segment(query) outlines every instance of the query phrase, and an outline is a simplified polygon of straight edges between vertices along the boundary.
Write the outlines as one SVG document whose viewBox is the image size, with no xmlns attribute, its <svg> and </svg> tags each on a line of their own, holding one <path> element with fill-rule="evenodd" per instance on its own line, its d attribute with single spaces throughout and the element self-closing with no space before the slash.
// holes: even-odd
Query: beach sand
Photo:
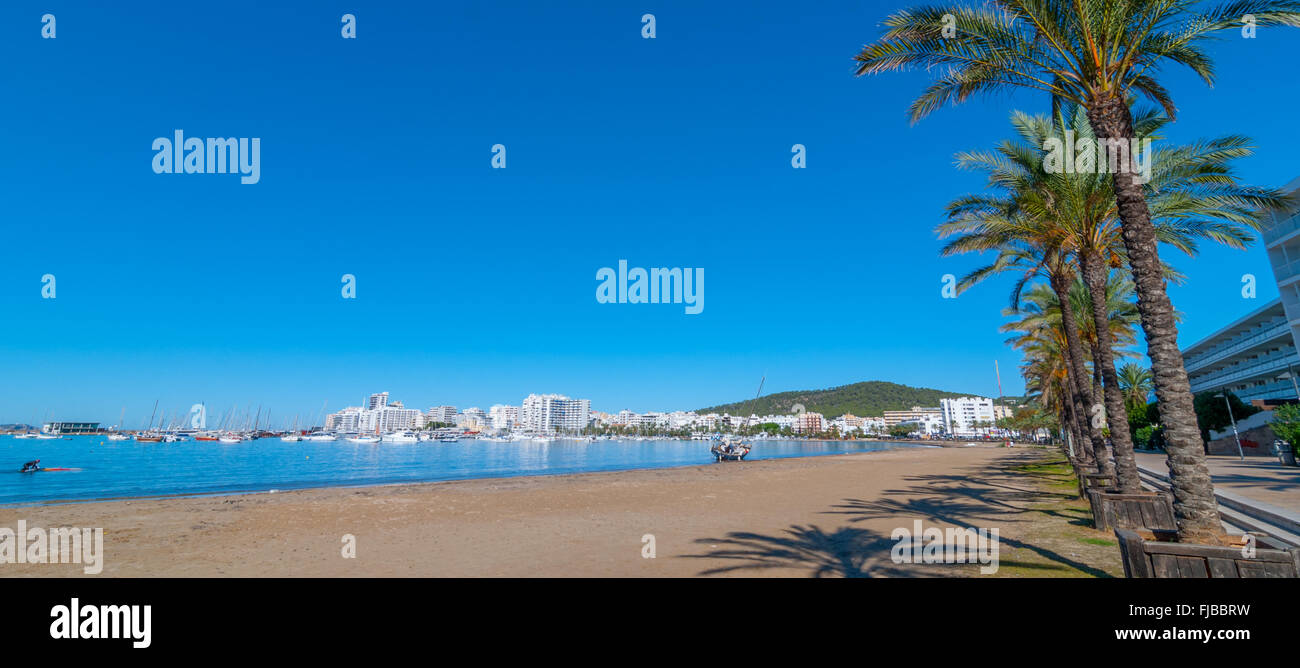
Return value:
<svg viewBox="0 0 1300 668">
<path fill-rule="evenodd" d="M 1070 484 L 1024 471 L 1053 454 L 1019 447 L 903 448 L 870 453 L 716 464 L 678 468 L 354 488 L 321 489 L 198 498 L 159 498 L 0 508 L 0 527 L 16 528 L 19 519 L 38 527 L 103 527 L 105 556 L 102 575 L 87 576 L 77 564 L 0 564 L 0 576 L 347 577 L 434 576 L 586 577 L 779 576 L 980 576 L 976 565 L 897 565 L 890 559 L 892 529 L 914 525 L 999 528 L 1001 575 L 1083 576 L 1119 573 L 1118 548 L 1084 541 L 1114 538 L 1070 522 L 1084 516 L 1068 499 Z M 343 558 L 344 534 L 355 536 L 356 558 Z M 643 558 L 645 535 L 653 535 L 655 558 Z"/>
</svg>

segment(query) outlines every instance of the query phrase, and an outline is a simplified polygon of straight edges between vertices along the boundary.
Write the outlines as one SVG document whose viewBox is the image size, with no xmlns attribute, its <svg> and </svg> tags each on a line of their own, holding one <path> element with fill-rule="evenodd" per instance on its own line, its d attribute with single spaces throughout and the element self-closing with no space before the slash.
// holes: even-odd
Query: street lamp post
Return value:
<svg viewBox="0 0 1300 668">
<path fill-rule="evenodd" d="M 1227 406 L 1238 451 L 1240 460 L 1244 462 L 1244 453 L 1241 444 L 1235 420 L 1228 397 L 1225 393 L 1221 393 L 1214 395 L 1217 397 L 1223 397 Z"/>
</svg>

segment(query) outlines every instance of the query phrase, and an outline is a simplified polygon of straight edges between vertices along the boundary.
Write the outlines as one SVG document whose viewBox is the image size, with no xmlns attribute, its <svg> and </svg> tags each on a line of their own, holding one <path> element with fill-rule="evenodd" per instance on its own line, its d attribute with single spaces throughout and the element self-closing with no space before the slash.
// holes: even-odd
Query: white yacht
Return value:
<svg viewBox="0 0 1300 668">
<path fill-rule="evenodd" d="M 306 436 L 304 440 L 311 441 L 334 441 L 337 437 L 333 434 L 321 432 L 314 432 Z"/>
<path fill-rule="evenodd" d="M 413 432 L 407 431 L 400 432 L 396 432 L 384 435 L 381 440 L 387 443 L 413 443 L 418 442 L 418 438 Z"/>
</svg>

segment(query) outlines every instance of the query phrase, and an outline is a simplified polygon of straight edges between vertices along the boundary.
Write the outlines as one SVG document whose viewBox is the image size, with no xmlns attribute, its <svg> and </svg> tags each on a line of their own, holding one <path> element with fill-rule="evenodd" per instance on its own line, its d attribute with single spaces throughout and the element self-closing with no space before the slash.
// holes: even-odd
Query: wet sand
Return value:
<svg viewBox="0 0 1300 668">
<path fill-rule="evenodd" d="M 165 498 L 0 508 L 0 527 L 16 528 L 19 519 L 37 527 L 103 527 L 105 556 L 102 575 L 88 576 L 75 564 L 0 564 L 0 576 L 348 577 L 431 576 L 549 577 L 818 576 L 979 576 L 974 566 L 916 566 L 892 563 L 890 531 L 922 519 L 929 526 L 999 527 L 1003 541 L 1002 560 L 1010 559 L 1018 547 L 1038 555 L 1044 550 L 1024 542 L 1040 517 L 1024 508 L 1043 498 L 1031 476 L 1008 473 L 1008 467 L 1045 458 L 1046 451 L 1020 448 L 962 447 L 901 449 L 871 453 L 703 465 L 679 468 L 355 488 L 336 488 L 198 498 Z M 1088 572 L 1087 560 L 1048 550 L 1053 569 Z M 344 535 L 355 536 L 356 558 L 344 558 Z M 654 537 L 654 558 L 645 558 L 647 534 Z"/>
</svg>

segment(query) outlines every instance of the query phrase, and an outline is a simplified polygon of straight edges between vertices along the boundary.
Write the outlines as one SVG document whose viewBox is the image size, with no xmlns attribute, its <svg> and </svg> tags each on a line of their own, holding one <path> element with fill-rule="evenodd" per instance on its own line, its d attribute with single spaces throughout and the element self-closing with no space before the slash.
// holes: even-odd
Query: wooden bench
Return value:
<svg viewBox="0 0 1300 668">
<path fill-rule="evenodd" d="M 1116 487 L 1117 481 L 1114 475 L 1085 471 L 1078 478 L 1079 497 L 1086 500 L 1089 499 L 1089 491 L 1095 489 L 1108 489 Z"/>
<path fill-rule="evenodd" d="M 1093 512 L 1094 526 L 1098 530 L 1143 528 L 1150 529 L 1177 530 L 1174 513 L 1172 495 L 1166 492 L 1154 493 L 1124 493 L 1093 488 L 1088 490 L 1090 504 Z"/>
<path fill-rule="evenodd" d="M 1174 532 L 1157 530 L 1152 532 L 1160 539 L 1149 541 L 1130 529 L 1116 529 L 1126 577 L 1135 578 L 1300 578 L 1300 548 L 1276 549 L 1260 547 L 1267 544 L 1264 540 L 1257 541 L 1253 556 L 1245 556 L 1243 548 L 1171 542 Z"/>
</svg>

